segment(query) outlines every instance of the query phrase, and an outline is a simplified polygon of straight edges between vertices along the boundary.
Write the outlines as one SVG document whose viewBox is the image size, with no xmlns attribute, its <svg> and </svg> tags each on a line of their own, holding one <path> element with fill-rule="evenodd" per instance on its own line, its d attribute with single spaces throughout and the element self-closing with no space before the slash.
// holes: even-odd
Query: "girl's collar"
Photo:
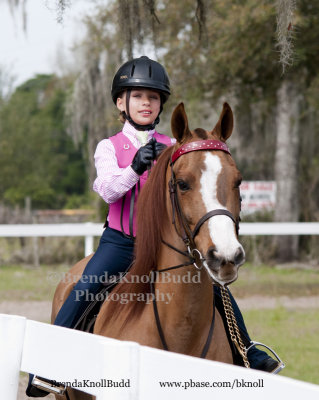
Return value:
<svg viewBox="0 0 319 400">
<path fill-rule="evenodd" d="M 127 134 L 132 135 L 135 137 L 136 137 L 136 133 L 139 131 L 127 121 L 125 121 L 122 131 Z M 155 132 L 155 129 L 147 131 L 148 132 L 148 136 L 149 138 L 153 136 Z"/>
</svg>

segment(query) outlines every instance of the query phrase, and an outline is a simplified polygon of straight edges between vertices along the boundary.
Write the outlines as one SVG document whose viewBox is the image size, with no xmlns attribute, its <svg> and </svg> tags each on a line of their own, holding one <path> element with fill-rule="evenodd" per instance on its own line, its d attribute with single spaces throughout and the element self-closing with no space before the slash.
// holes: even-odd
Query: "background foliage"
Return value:
<svg viewBox="0 0 319 400">
<path fill-rule="evenodd" d="M 93 155 L 98 141 L 120 130 L 116 111 L 109 95 L 109 89 L 114 72 L 128 57 L 146 54 L 163 62 L 168 71 L 172 85 L 172 95 L 161 118 L 160 131 L 170 132 L 169 122 L 171 113 L 178 102 L 184 101 L 192 129 L 198 126 L 212 130 L 223 101 L 227 100 L 233 107 L 235 114 L 235 132 L 230 141 L 232 152 L 245 180 L 274 180 L 291 182 L 291 193 L 284 189 L 281 195 L 287 197 L 285 218 L 289 220 L 318 221 L 319 173 L 319 113 L 319 3 L 306 1 L 242 0 L 217 0 L 213 2 L 192 0 L 173 2 L 166 0 L 157 1 L 95 0 L 95 14 L 86 17 L 83 23 L 87 33 L 83 42 L 77 44 L 77 51 L 82 55 L 77 70 L 66 76 L 42 76 L 32 77 L 9 96 L 0 91 L 0 201 L 11 206 L 22 205 L 26 196 L 32 197 L 33 208 L 59 208 L 90 203 L 93 208 L 100 209 L 101 204 L 95 196 L 89 196 L 95 175 Z M 278 151 L 281 133 L 277 122 L 281 119 L 279 90 L 285 95 L 291 131 L 298 130 L 285 141 L 284 156 L 295 154 L 293 168 L 286 174 L 279 168 Z M 316 257 L 317 238 L 306 237 L 289 245 L 295 251 L 285 250 L 284 256 Z M 284 73 L 280 60 L 284 41 L 294 51 L 287 56 Z M 0 68 L 0 89 L 6 80 L 9 86 L 9 77 L 4 68 Z M 265 243 L 272 256 L 277 256 L 272 244 Z M 62 1 L 60 9 L 61 14 L 65 6 L 72 6 L 72 2 Z M 284 213 L 280 209 L 277 216 L 267 215 L 268 219 L 278 218 Z M 297 103 L 297 114 L 290 114 Z M 293 90 L 284 92 L 285 85 Z M 101 219 L 106 210 L 103 204 Z M 266 247 L 264 242 L 256 246 Z"/>
<path fill-rule="evenodd" d="M 60 208 L 66 204 L 69 196 L 73 194 L 83 194 L 86 189 L 86 182 L 85 161 L 80 148 L 76 148 L 70 137 L 66 133 L 66 125 L 64 115 L 64 107 L 68 89 L 63 80 L 53 76 L 39 75 L 17 88 L 11 97 L 3 106 L 0 111 L 1 130 L 0 143 L 0 166 L 1 176 L 0 190 L 4 201 L 12 205 L 23 205 L 25 197 L 31 197 L 34 208 Z"/>
</svg>

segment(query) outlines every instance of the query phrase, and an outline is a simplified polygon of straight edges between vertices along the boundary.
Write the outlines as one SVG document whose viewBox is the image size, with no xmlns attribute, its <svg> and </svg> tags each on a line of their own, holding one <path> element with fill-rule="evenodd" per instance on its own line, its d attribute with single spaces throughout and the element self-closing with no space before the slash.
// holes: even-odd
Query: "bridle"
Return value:
<svg viewBox="0 0 319 400">
<path fill-rule="evenodd" d="M 171 169 L 171 177 L 169 183 L 169 189 L 172 206 L 173 222 L 177 234 L 182 238 L 188 252 L 183 251 L 162 240 L 164 244 L 181 254 L 187 257 L 189 261 L 182 264 L 155 271 L 159 273 L 176 269 L 194 264 L 193 265 L 200 270 L 205 260 L 195 245 L 194 240 L 204 222 L 217 215 L 223 215 L 227 216 L 235 223 L 236 233 L 238 236 L 240 218 L 235 218 L 228 210 L 222 209 L 217 209 L 210 211 L 200 218 L 192 231 L 183 213 L 178 199 L 177 190 L 177 183 L 173 168 L 175 161 L 182 155 L 193 151 L 202 150 L 219 150 L 231 155 L 227 145 L 223 142 L 216 140 L 200 140 L 183 145 L 172 154 L 170 163 Z M 257 345 L 263 346 L 272 352 L 278 361 L 278 366 L 272 373 L 277 373 L 286 366 L 274 351 L 269 347 L 261 343 L 251 341 L 245 346 L 242 335 L 239 329 L 233 309 L 227 288 L 223 286 L 220 290 L 228 328 L 232 343 L 233 343 L 240 355 L 246 368 L 250 368 L 250 364 L 248 358 L 248 351 L 253 347 Z M 164 349 L 168 350 L 166 339 L 161 325 L 154 290 L 154 281 L 153 277 L 154 271 L 151 271 L 151 291 L 153 295 L 153 306 L 156 323 L 160 338 Z M 208 352 L 213 335 L 216 310 L 215 297 L 213 295 L 213 310 L 211 323 L 206 341 L 201 353 L 200 358 L 205 358 Z M 176 225 L 176 218 L 178 219 L 181 232 L 179 232 Z M 196 257 L 202 263 L 198 267 Z"/>
<path fill-rule="evenodd" d="M 190 152 L 202 150 L 213 150 L 222 151 L 230 155 L 231 154 L 227 145 L 223 142 L 216 140 L 201 140 L 188 143 L 183 145 L 172 154 L 170 163 L 171 171 L 171 177 L 169 183 L 169 190 L 172 207 L 172 222 L 178 235 L 181 237 L 187 249 L 188 253 L 192 258 L 199 259 L 200 263 L 205 259 L 197 248 L 194 240 L 204 222 L 213 217 L 219 215 L 224 215 L 230 218 L 234 222 L 237 236 L 239 229 L 239 217 L 235 218 L 231 212 L 225 209 L 215 209 L 208 212 L 202 217 L 201 217 L 192 231 L 183 212 L 178 198 L 176 177 L 173 168 L 174 164 L 179 157 Z M 178 219 L 180 231 L 177 228 L 176 219 Z M 196 268 L 200 268 L 195 261 L 194 265 Z"/>
<path fill-rule="evenodd" d="M 187 257 L 189 261 L 181 264 L 156 271 L 158 273 L 176 269 L 186 266 L 193 265 L 200 270 L 205 260 L 201 253 L 196 247 L 194 240 L 204 222 L 217 215 L 224 215 L 230 218 L 235 224 L 237 235 L 239 228 L 239 217 L 236 219 L 229 210 L 221 209 L 217 209 L 209 211 L 202 217 L 198 221 L 193 230 L 190 228 L 179 202 L 177 192 L 177 183 L 175 174 L 173 168 L 175 161 L 181 156 L 187 153 L 200 150 L 219 150 L 231 155 L 228 146 L 223 142 L 216 140 L 202 140 L 184 144 L 172 154 L 170 162 L 171 172 L 171 177 L 169 181 L 169 190 L 172 207 L 172 216 L 175 229 L 177 233 L 182 239 L 188 251 L 183 251 L 168 243 L 162 239 L 163 243 L 177 252 Z M 150 271 L 151 292 L 153 295 L 153 306 L 156 323 L 160 338 L 164 349 L 168 351 L 168 347 L 160 321 L 156 300 L 153 275 L 155 271 Z M 201 353 L 200 358 L 205 358 L 209 349 L 213 334 L 215 318 L 215 300 L 213 295 L 213 311 L 212 318 L 207 338 L 205 344 Z M 180 233 L 177 228 L 176 220 L 178 218 Z"/>
</svg>

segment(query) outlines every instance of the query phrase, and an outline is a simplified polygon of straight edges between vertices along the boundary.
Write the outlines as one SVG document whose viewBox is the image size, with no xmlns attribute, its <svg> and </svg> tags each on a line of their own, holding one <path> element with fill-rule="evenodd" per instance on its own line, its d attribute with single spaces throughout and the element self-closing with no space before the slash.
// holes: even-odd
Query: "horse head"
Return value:
<svg viewBox="0 0 319 400">
<path fill-rule="evenodd" d="M 195 258 L 202 257 L 199 261 L 205 268 L 212 279 L 223 286 L 232 282 L 237 279 L 239 267 L 245 262 L 245 252 L 238 240 L 238 227 L 240 208 L 240 195 L 239 188 L 241 181 L 241 176 L 231 155 L 226 144 L 227 139 L 231 136 L 233 128 L 233 114 L 230 106 L 225 102 L 219 119 L 213 130 L 209 131 L 199 128 L 192 131 L 189 129 L 187 116 L 182 102 L 174 110 L 171 121 L 172 132 L 177 141 L 167 178 L 176 188 L 170 188 L 171 196 L 174 191 L 176 199 L 172 201 L 174 209 L 171 216 L 175 221 L 175 215 L 180 208 L 182 215 L 175 222 L 176 230 L 183 239 L 185 243 L 189 242 L 188 250 Z"/>
</svg>

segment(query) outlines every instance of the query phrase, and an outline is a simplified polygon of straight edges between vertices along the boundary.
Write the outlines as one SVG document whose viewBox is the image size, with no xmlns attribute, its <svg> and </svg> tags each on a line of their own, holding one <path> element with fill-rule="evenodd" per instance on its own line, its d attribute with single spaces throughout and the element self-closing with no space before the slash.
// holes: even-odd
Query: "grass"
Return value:
<svg viewBox="0 0 319 400">
<path fill-rule="evenodd" d="M 313 383 L 319 384 L 319 309 L 303 309 L 289 310 L 281 306 L 274 309 L 258 310 L 247 310 L 243 312 L 245 321 L 252 339 L 269 345 L 276 351 L 286 364 L 286 368 L 282 371 L 281 375 Z M 248 297 L 254 295 L 273 297 L 286 296 L 294 297 L 305 296 L 319 296 L 319 267 L 306 268 L 281 266 L 274 267 L 245 264 L 240 271 L 238 280 L 230 286 L 235 298 Z M 42 266 L 38 268 L 13 265 L 0 266 L 0 300 L 7 300 L 22 301 L 33 300 L 37 301 L 44 300 L 51 301 L 56 287 L 68 266 Z"/>
<path fill-rule="evenodd" d="M 246 325 L 249 327 L 249 332 L 252 339 L 266 344 L 273 348 L 284 362 L 286 366 L 281 375 L 317 384 L 319 384 L 319 343 L 318 339 L 319 335 L 319 309 L 299 310 L 288 310 L 279 306 L 278 308 L 269 310 L 252 310 L 243 312 Z"/>
<path fill-rule="evenodd" d="M 298 297 L 319 295 L 319 267 L 304 266 L 282 265 L 272 267 L 264 265 L 253 266 L 252 264 L 246 263 L 239 269 L 239 276 L 236 282 L 231 285 L 231 290 L 235 297 L 243 298 L 255 295 L 275 297 L 279 296 Z"/>
<path fill-rule="evenodd" d="M 8 266 L 0 266 L 0 300 L 21 301 L 33 300 L 38 301 L 52 300 L 55 289 L 57 285 L 69 267 L 61 266 L 56 267 L 46 266 L 42 266 L 38 268 L 12 265 Z"/>
<path fill-rule="evenodd" d="M 273 348 L 285 363 L 286 367 L 281 373 L 281 375 L 313 383 L 319 384 L 319 309 L 289 309 L 279 306 L 274 309 L 250 310 L 243 311 L 244 319 L 252 339 L 266 344 Z M 286 296 L 290 297 L 319 296 L 319 268 L 303 265 L 282 265 L 270 267 L 265 265 L 255 266 L 246 263 L 240 270 L 238 280 L 231 285 L 231 290 L 236 299 L 255 295 L 271 297 Z"/>
<path fill-rule="evenodd" d="M 231 285 L 231 291 L 236 298 L 241 298 L 255 295 L 275 297 L 282 296 L 296 297 L 305 296 L 314 296 L 319 295 L 319 268 L 313 267 L 306 268 L 277 266 L 272 267 L 264 265 L 256 266 L 247 263 L 240 268 L 238 280 Z M 14 265 L 5 265 L 0 267 L 0 299 L 21 301 L 28 300 L 52 300 L 53 295 L 55 288 L 63 276 L 63 275 L 71 266 L 49 266 L 43 265 L 38 268 Z"/>
</svg>

